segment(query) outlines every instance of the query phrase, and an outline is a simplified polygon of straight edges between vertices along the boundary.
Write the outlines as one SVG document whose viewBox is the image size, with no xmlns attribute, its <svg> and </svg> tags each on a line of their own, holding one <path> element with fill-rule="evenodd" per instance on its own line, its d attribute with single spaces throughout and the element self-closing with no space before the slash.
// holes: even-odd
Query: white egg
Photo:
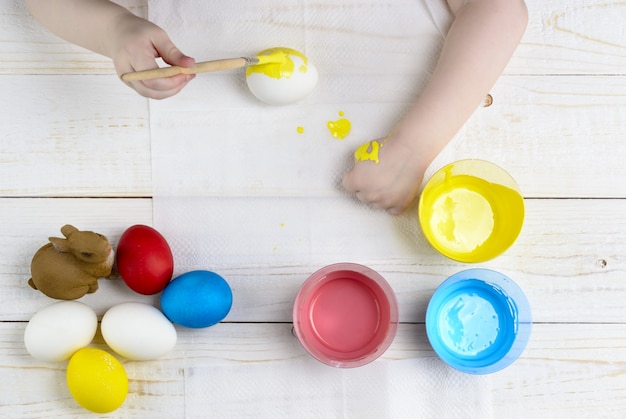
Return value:
<svg viewBox="0 0 626 419">
<path fill-rule="evenodd" d="M 31 318 L 25 330 L 24 340 L 27 351 L 36 359 L 49 362 L 59 362 L 69 359 L 74 352 L 90 344 L 96 333 L 98 321 L 95 312 L 85 304 L 75 301 L 62 301 L 51 305 L 40 310 Z"/>
<path fill-rule="evenodd" d="M 101 322 L 101 332 L 106 343 L 118 354 L 129 359 L 138 361 L 155 359 L 165 355 L 175 346 L 177 339 L 176 331 L 173 325 L 159 309 L 147 304 L 135 302 L 126 302 L 112 307 L 104 315 Z"/>
<path fill-rule="evenodd" d="M 250 66 L 246 72 L 246 81 L 251 92 L 262 101 L 272 105 L 286 105 L 300 101 L 314 90 L 318 81 L 318 72 L 316 67 L 302 54 L 297 51 L 287 48 L 273 48 L 261 52 L 258 56 L 283 53 L 285 57 L 285 62 Z"/>
</svg>

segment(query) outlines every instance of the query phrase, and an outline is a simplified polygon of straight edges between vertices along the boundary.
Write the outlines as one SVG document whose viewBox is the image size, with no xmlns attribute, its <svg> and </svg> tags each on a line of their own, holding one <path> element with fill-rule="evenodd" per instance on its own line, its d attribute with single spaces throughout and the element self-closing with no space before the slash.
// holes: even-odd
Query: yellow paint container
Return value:
<svg viewBox="0 0 626 419">
<path fill-rule="evenodd" d="M 419 221 L 425 236 L 431 245 L 446 257 L 462 262 L 483 262 L 499 256 L 513 244 L 521 231 L 525 214 L 523 197 L 516 182 L 505 170 L 490 162 L 483 160 L 468 159 L 455 162 L 437 171 L 428 181 L 420 197 L 419 204 Z"/>
</svg>

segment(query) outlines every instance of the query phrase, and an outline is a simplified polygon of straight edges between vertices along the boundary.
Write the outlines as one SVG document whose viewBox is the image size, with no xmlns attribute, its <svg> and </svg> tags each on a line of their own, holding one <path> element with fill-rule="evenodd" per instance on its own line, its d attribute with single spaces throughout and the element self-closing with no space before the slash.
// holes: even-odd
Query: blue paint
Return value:
<svg viewBox="0 0 626 419">
<path fill-rule="evenodd" d="M 223 320 L 229 312 L 232 305 L 232 291 L 227 282 L 218 274 L 208 271 L 198 270 L 185 273 L 172 280 L 165 289 L 161 297 L 161 308 L 163 312 L 173 323 L 190 328 L 203 328 L 211 326 Z"/>
<path fill-rule="evenodd" d="M 530 307 L 525 296 L 519 287 L 507 277 L 494 271 L 483 269 L 472 269 L 456 274 L 441 284 L 432 297 L 427 310 L 426 321 L 427 334 L 433 348 L 440 358 L 453 367 L 464 372 L 478 374 L 494 372 L 511 364 L 522 353 L 530 334 L 531 320 Z"/>
</svg>

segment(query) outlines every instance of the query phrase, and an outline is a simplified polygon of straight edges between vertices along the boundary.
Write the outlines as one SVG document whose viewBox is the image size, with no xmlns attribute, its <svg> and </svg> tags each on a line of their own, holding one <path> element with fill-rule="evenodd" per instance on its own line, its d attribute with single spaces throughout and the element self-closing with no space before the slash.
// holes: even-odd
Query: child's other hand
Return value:
<svg viewBox="0 0 626 419">
<path fill-rule="evenodd" d="M 128 72 L 157 68 L 156 58 L 161 57 L 167 64 L 188 67 L 192 66 L 196 60 L 185 55 L 174 45 L 165 31 L 159 27 L 148 21 L 130 14 L 124 14 L 119 17 L 112 32 L 114 36 L 111 54 L 116 71 L 119 76 Z M 184 88 L 195 75 L 187 75 L 182 74 L 174 76 L 149 80 L 124 82 L 143 96 L 155 99 L 163 99 L 174 95 Z"/>
<path fill-rule="evenodd" d="M 356 154 L 364 155 L 363 151 L 370 151 L 366 153 L 367 159 L 356 159 L 354 167 L 343 176 L 342 186 L 349 192 L 355 193 L 358 199 L 377 208 L 384 209 L 395 215 L 399 214 L 407 208 L 414 200 L 419 190 L 427 165 L 417 154 L 406 145 L 392 137 L 387 141 L 374 141 L 365 144 L 359 148 Z M 378 162 L 376 162 L 374 153 L 378 148 Z"/>
</svg>

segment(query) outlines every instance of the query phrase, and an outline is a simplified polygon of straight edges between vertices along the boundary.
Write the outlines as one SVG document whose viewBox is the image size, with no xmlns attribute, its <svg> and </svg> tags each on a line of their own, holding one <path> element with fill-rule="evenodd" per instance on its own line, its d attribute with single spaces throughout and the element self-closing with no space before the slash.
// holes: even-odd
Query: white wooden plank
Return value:
<svg viewBox="0 0 626 419">
<path fill-rule="evenodd" d="M 3 139 L 0 154 L 0 196 L 151 196 L 151 173 L 148 101 L 115 79 L 99 76 L 0 76 L 0 85 L 5 95 L 0 105 L 0 135 Z"/>
<path fill-rule="evenodd" d="M 531 339 L 521 358 L 508 368 L 492 376 L 494 417 L 520 418 L 539 417 L 572 417 L 615 418 L 623 416 L 626 406 L 624 395 L 626 384 L 624 345 L 626 341 L 626 326 L 622 324 L 611 325 L 573 324 L 551 324 L 547 325 L 534 325 Z"/>
<path fill-rule="evenodd" d="M 367 229 L 359 218 L 347 219 L 340 217 L 341 210 L 353 203 L 327 202 L 328 211 L 312 211 L 309 221 L 318 228 L 307 232 L 293 227 L 288 218 L 302 213 L 296 206 L 285 204 L 285 212 L 278 212 L 276 218 L 257 225 L 253 218 L 254 207 L 232 212 L 226 214 L 216 200 L 203 221 L 210 229 L 199 228 L 194 231 L 178 228 L 175 222 L 167 224 L 161 230 L 175 253 L 175 275 L 195 269 L 213 270 L 226 278 L 234 291 L 234 304 L 227 321 L 291 321 L 292 304 L 301 284 L 311 273 L 327 264 L 343 261 L 362 263 L 376 269 L 390 282 L 399 298 L 401 321 L 423 321 L 429 298 L 442 280 L 461 270 L 476 266 L 448 261 L 427 245 L 415 221 L 407 215 L 393 219 L 382 213 L 377 215 L 379 230 Z M 510 276 L 524 289 L 531 303 L 535 322 L 625 322 L 623 306 L 625 260 L 622 239 L 626 232 L 626 202 L 621 200 L 527 200 L 527 215 L 524 228 L 517 242 L 502 256 L 478 266 L 493 268 Z M 58 235 L 61 225 L 72 223 L 80 228 L 98 231 L 109 236 L 114 245 L 127 227 L 137 223 L 152 224 L 151 200 L 119 199 L 2 199 L 0 203 L 0 217 L 3 233 L 0 237 L 0 275 L 0 320 L 28 320 L 35 311 L 53 301 L 26 286 L 32 254 L 52 236 Z M 100 314 L 113 305 L 123 301 L 136 300 L 157 304 L 160 296 L 143 297 L 127 289 L 122 281 L 101 281 L 99 291 L 82 299 Z M 328 232 L 340 233 L 342 240 L 325 240 Z M 362 219 L 372 219 L 364 209 Z M 352 242 L 360 242 L 358 249 L 351 246 Z"/>
<path fill-rule="evenodd" d="M 0 38 L 2 45 L 0 56 L 0 75 L 13 74 L 105 74 L 113 79 L 117 79 L 112 63 L 110 59 L 67 42 L 51 33 L 32 18 L 23 1 L 13 0 L 1 0 L 0 5 Z M 147 0 L 118 0 L 116 2 L 126 7 L 134 13 L 143 17 L 147 17 Z"/>
<path fill-rule="evenodd" d="M 529 23 L 525 34 L 517 50 L 506 71 L 509 74 L 623 74 L 626 67 L 626 51 L 622 27 L 626 14 L 626 5 L 618 0 L 603 1 L 599 0 L 526 0 L 529 16 Z"/>
<path fill-rule="evenodd" d="M 173 351 L 163 359 L 147 362 L 134 362 L 121 359 L 130 378 L 130 392 L 126 403 L 109 417 L 147 416 L 154 417 L 203 417 L 209 410 L 212 417 L 241 417 L 246 411 L 254 411 L 256 417 L 294 417 L 289 412 L 299 412 L 298 417 L 318 417 L 321 408 L 330 416 L 352 416 L 345 406 L 371 406 L 371 398 L 382 397 L 366 386 L 353 385 L 323 399 L 318 398 L 328 389 L 336 387 L 338 377 L 348 384 L 355 376 L 376 389 L 383 383 L 394 389 L 393 377 L 385 377 L 384 373 L 401 365 L 404 369 L 403 384 L 417 389 L 430 382 L 433 389 L 423 389 L 425 393 L 439 390 L 438 404 L 419 396 L 395 401 L 395 406 L 372 406 L 373 410 L 389 409 L 421 417 L 419 413 L 434 412 L 437 417 L 459 417 L 454 402 L 460 396 L 454 391 L 461 391 L 476 404 L 467 408 L 488 407 L 485 417 L 542 417 L 566 415 L 570 417 L 616 417 L 626 408 L 623 344 L 626 339 L 626 325 L 536 324 L 527 348 L 520 359 L 504 370 L 487 376 L 468 376 L 443 365 L 430 348 L 423 325 L 401 324 L 396 338 L 387 352 L 372 364 L 352 370 L 336 370 L 321 364 L 309 356 L 291 333 L 289 324 L 243 324 L 223 323 L 204 330 L 178 329 L 180 339 Z M 93 415 L 76 406 L 65 386 L 64 364 L 41 363 L 29 356 L 23 345 L 24 323 L 4 323 L 0 324 L 3 349 L 0 353 L 0 370 L 4 379 L 0 381 L 0 390 L 3 395 L 0 416 L 38 417 L 44 415 L 83 417 Z M 273 378 L 259 374 L 286 364 L 297 366 L 287 378 L 295 383 L 288 389 L 279 385 L 274 393 L 256 389 Z M 309 388 L 297 385 L 298 374 L 309 372 L 311 376 L 301 376 L 302 382 L 315 385 Z M 249 396 L 244 402 L 230 403 L 231 399 L 243 394 Z M 93 346 L 108 349 L 98 335 Z M 254 396 L 268 393 L 269 399 Z"/>
</svg>

